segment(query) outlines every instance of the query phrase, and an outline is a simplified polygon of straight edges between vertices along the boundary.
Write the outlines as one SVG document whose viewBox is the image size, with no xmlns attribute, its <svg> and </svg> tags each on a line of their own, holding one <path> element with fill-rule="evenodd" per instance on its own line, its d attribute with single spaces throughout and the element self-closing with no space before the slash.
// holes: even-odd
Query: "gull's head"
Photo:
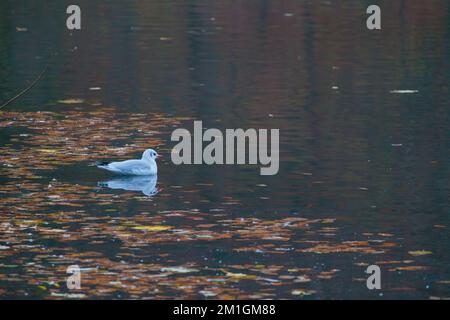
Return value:
<svg viewBox="0 0 450 320">
<path fill-rule="evenodd" d="M 149 159 L 157 160 L 155 159 L 161 156 L 154 150 L 152 149 L 146 149 L 148 150 L 145 150 L 142 156 L 142 159 L 147 160 L 151 160 Z"/>
</svg>

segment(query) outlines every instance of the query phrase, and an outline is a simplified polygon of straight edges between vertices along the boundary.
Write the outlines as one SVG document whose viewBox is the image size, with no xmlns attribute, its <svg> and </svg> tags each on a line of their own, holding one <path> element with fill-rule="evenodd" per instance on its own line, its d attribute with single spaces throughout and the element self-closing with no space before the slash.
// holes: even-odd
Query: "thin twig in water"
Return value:
<svg viewBox="0 0 450 320">
<path fill-rule="evenodd" d="M 49 66 L 48 63 L 44 69 L 34 81 L 26 88 L 20 92 L 15 96 L 11 98 L 3 104 L 0 106 L 0 110 L 1 109 L 13 102 L 29 91 L 31 89 L 40 81 L 46 72 Z"/>
</svg>

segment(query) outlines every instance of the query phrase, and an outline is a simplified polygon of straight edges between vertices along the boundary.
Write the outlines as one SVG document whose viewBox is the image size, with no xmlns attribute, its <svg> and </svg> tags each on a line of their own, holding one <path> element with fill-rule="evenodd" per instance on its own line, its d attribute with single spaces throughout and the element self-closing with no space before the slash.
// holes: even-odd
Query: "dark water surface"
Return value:
<svg viewBox="0 0 450 320">
<path fill-rule="evenodd" d="M 30 92 L 0 112 L 0 298 L 197 298 L 201 299 L 268 298 L 306 299 L 391 298 L 450 298 L 449 138 L 450 8 L 449 1 L 377 1 L 382 9 L 382 31 L 369 32 L 365 27 L 367 1 L 80 1 L 83 30 L 71 33 L 65 28 L 67 2 L 9 1 L 0 2 L 0 102 L 12 97 L 49 65 L 44 78 Z M 192 128 L 193 120 L 202 120 L 205 127 L 226 128 L 280 128 L 280 170 L 277 176 L 259 176 L 259 166 L 172 165 L 170 157 L 172 131 L 178 127 Z M 88 164 L 96 160 L 136 158 L 149 146 L 166 156 L 159 162 L 158 193 L 151 197 L 139 191 L 108 188 L 107 181 L 117 178 Z M 382 267 L 382 290 L 367 290 L 365 269 L 373 263 Z M 81 290 L 66 289 L 66 267 L 78 264 L 82 269 Z M 115 185 L 147 185 L 155 182 L 118 180 Z"/>
</svg>

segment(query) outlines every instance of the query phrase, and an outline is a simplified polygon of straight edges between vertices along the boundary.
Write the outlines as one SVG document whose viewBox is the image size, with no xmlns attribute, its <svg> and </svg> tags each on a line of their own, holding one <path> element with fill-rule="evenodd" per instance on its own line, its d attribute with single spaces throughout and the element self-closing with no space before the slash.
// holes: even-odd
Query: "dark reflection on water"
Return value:
<svg viewBox="0 0 450 320">
<path fill-rule="evenodd" d="M 2 172 L 1 223 L 13 223 L 18 209 L 22 220 L 32 220 L 20 206 L 55 180 L 79 207 L 43 206 L 33 212 L 42 218 L 64 210 L 74 219 L 57 228 L 81 233 L 86 226 L 98 229 L 99 243 L 86 238 L 66 243 L 52 234 L 33 240 L 55 251 L 38 261 L 30 261 L 35 249 L 24 246 L 25 237 L 14 245 L 6 232 L 0 242 L 1 297 L 58 297 L 60 290 L 45 283 L 45 279 L 58 279 L 51 271 L 55 264 L 65 266 L 91 252 L 101 252 L 104 258 L 133 266 L 148 265 L 147 272 L 167 270 L 172 286 L 163 287 L 141 280 L 148 296 L 124 286 L 116 290 L 95 291 L 99 284 L 90 278 L 88 297 L 117 297 L 240 298 L 266 290 L 270 298 L 379 298 L 379 292 L 368 291 L 365 285 L 365 264 L 383 263 L 383 298 L 417 298 L 450 296 L 449 217 L 449 66 L 450 62 L 449 3 L 445 1 L 378 1 L 383 13 L 382 32 L 368 32 L 365 28 L 365 10 L 370 1 L 240 1 L 236 2 L 117 1 L 77 1 L 82 8 L 83 30 L 72 34 L 65 29 L 65 1 L 42 6 L 34 1 L 1 1 L 0 6 L 0 100 L 6 100 L 40 73 L 47 63 L 51 66 L 45 77 L 33 90 L 5 110 L 16 112 L 50 111 L 56 122 L 68 111 L 78 112 L 76 122 L 93 116 L 92 112 L 111 106 L 112 129 L 104 135 L 123 135 L 121 140 L 92 138 L 92 144 L 83 159 L 68 157 L 46 170 L 30 169 L 38 178 L 13 177 L 10 171 Z M 192 119 L 202 120 L 205 127 L 228 128 L 280 128 L 280 173 L 273 177 L 261 177 L 256 166 L 174 166 L 170 161 L 170 134 L 176 126 L 192 128 Z M 268 239 L 233 240 L 241 218 L 298 223 L 287 219 L 336 219 L 331 229 L 319 231 L 317 236 L 295 231 L 279 250 L 283 254 L 235 251 L 237 242 L 250 247 L 269 243 Z M 88 166 L 88 160 L 103 158 L 133 158 L 142 152 L 145 141 L 167 156 L 159 164 L 158 186 L 162 191 L 150 199 L 128 180 L 108 181 L 114 177 Z M 154 244 L 140 238 L 134 242 L 119 232 L 88 223 L 104 217 L 105 224 L 130 219 L 138 226 L 144 212 L 152 222 L 182 227 L 215 224 L 214 241 L 177 242 L 163 238 Z M 32 150 L 37 156 L 63 146 L 62 141 L 44 146 L 28 140 L 40 122 L 16 126 L 11 115 L 3 114 L 0 135 L 2 163 L 15 163 L 11 151 Z M 306 239 L 321 241 L 327 231 L 335 243 L 389 238 L 384 253 L 342 252 L 319 254 L 302 252 L 296 244 Z M 143 132 L 127 130 L 118 124 L 131 124 L 138 115 L 161 116 L 160 125 L 147 139 Z M 272 286 L 270 281 L 235 276 L 251 266 L 267 266 L 265 276 L 282 282 Z M 311 282 L 295 282 L 288 270 L 311 267 Z M 204 278 L 223 274 L 233 285 L 210 289 Z M 111 263 L 110 268 L 124 284 L 123 276 L 135 271 L 123 270 Z M 20 183 L 31 185 L 26 194 L 13 188 Z M 416 270 L 394 270 L 400 260 L 402 266 L 417 266 Z M 111 189 L 97 189 L 97 181 L 105 181 Z M 167 267 L 191 266 L 197 273 Z M 124 153 L 102 149 L 128 146 Z M 67 258 L 53 263 L 51 256 L 65 254 Z M 37 263 L 30 268 L 15 268 L 19 263 Z M 161 230 L 145 230 L 136 226 L 134 232 L 165 232 Z M 75 137 L 75 132 L 61 130 L 63 137 Z M 83 99 L 83 103 L 59 103 L 69 99 Z M 172 287 L 184 285 L 193 288 L 178 291 Z M 108 270 L 108 264 L 99 259 L 98 265 Z M 25 235 L 34 234 L 33 229 L 21 229 Z M 395 90 L 418 90 L 406 95 Z M 233 237 L 220 239 L 229 230 Z M 194 285 L 195 275 L 203 285 Z M 42 275 L 33 281 L 33 272 Z M 299 293 L 299 288 L 315 292 Z"/>
</svg>

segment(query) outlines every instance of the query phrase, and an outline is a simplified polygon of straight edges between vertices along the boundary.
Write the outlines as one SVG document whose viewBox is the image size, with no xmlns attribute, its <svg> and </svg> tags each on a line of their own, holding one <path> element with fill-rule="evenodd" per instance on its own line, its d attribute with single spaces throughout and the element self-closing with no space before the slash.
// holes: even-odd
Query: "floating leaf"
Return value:
<svg viewBox="0 0 450 320">
<path fill-rule="evenodd" d="M 250 275 L 242 273 L 236 273 L 230 272 L 224 269 L 219 269 L 223 272 L 224 272 L 227 277 L 237 278 L 242 279 L 253 279 L 258 278 L 254 275 Z"/>
<path fill-rule="evenodd" d="M 38 152 L 49 153 L 55 153 L 58 151 L 54 149 L 37 149 Z"/>
<path fill-rule="evenodd" d="M 420 92 L 417 90 L 405 89 L 403 90 L 391 90 L 390 93 L 405 94 L 412 94 Z"/>
<path fill-rule="evenodd" d="M 292 295 L 301 296 L 308 296 L 316 293 L 317 292 L 313 290 L 297 289 L 291 292 Z"/>
<path fill-rule="evenodd" d="M 417 256 L 429 255 L 433 253 L 430 251 L 423 250 L 419 250 L 417 251 L 410 251 L 408 252 L 410 255 Z"/>
<path fill-rule="evenodd" d="M 398 267 L 389 269 L 389 271 L 415 271 L 426 270 L 430 268 L 426 266 L 405 266 L 403 267 Z"/>
<path fill-rule="evenodd" d="M 55 297 L 70 298 L 78 299 L 85 298 L 86 296 L 85 294 L 77 293 L 57 293 L 53 292 L 52 291 L 51 296 Z"/>
<path fill-rule="evenodd" d="M 84 102 L 84 99 L 65 99 L 63 100 L 59 100 L 56 102 L 63 104 L 80 104 Z"/>
<path fill-rule="evenodd" d="M 181 273 L 185 273 L 198 272 L 199 270 L 191 268 L 188 268 L 180 266 L 181 267 L 165 267 L 160 270 L 163 272 L 170 272 Z"/>
<path fill-rule="evenodd" d="M 217 295 L 217 293 L 207 290 L 201 290 L 200 292 L 203 296 L 208 297 L 218 296 Z"/>
<path fill-rule="evenodd" d="M 140 230 L 155 232 L 160 231 L 164 231 L 172 229 L 172 227 L 168 226 L 135 226 L 137 227 L 133 227 L 133 229 Z"/>
</svg>

